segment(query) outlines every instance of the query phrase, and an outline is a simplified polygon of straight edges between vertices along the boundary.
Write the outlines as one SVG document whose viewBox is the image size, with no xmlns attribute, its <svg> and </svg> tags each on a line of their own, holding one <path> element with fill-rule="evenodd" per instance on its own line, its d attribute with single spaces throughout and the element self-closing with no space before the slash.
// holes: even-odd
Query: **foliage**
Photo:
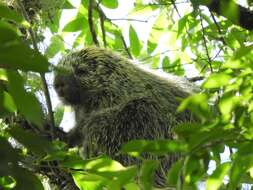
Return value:
<svg viewBox="0 0 253 190">
<path fill-rule="evenodd" d="M 78 5 L 71 5 L 72 1 L 22 0 L 10 1 L 0 0 L 0 159 L 0 189 L 16 189 L 20 190 L 29 188 L 36 190 L 44 189 L 42 182 L 47 173 L 61 177 L 62 172 L 70 175 L 79 189 L 91 189 L 97 190 L 105 188 L 115 190 L 123 187 L 127 190 L 152 189 L 152 175 L 158 164 L 152 160 L 145 160 L 141 158 L 143 151 L 158 155 L 164 155 L 176 152 L 181 153 L 182 157 L 171 168 L 167 174 L 167 185 L 176 189 L 196 189 L 200 182 L 205 182 L 206 189 L 238 189 L 244 184 L 252 184 L 253 172 L 253 131 L 252 127 L 253 121 L 253 69 L 252 32 L 243 28 L 249 29 L 247 22 L 251 15 L 252 2 L 245 6 L 248 11 L 249 18 L 242 20 L 239 14 L 243 9 L 234 2 L 229 4 L 224 0 L 220 5 L 222 9 L 216 9 L 217 4 L 212 1 L 172 1 L 166 0 L 148 1 L 136 0 L 125 18 L 112 18 L 105 10 L 115 11 L 124 1 L 112 0 L 81 0 Z M 136 59 L 152 68 L 187 76 L 193 70 L 198 78 L 205 78 L 200 83 L 202 90 L 200 94 L 195 94 L 183 101 L 178 111 L 189 109 L 200 118 L 200 122 L 195 124 L 182 124 L 174 129 L 177 139 L 173 141 L 149 141 L 139 140 L 130 142 L 122 147 L 122 152 L 136 157 L 142 161 L 141 165 L 125 167 L 105 156 L 101 156 L 90 160 L 79 157 L 76 149 L 70 149 L 53 134 L 52 127 L 46 118 L 50 111 L 49 106 L 42 102 L 41 93 L 46 91 L 38 80 L 43 74 L 52 70 L 53 66 L 47 60 L 76 48 L 95 44 L 112 49 L 119 52 L 131 59 Z M 76 12 L 75 17 L 62 27 L 59 20 L 67 9 Z M 58 127 L 62 117 L 64 108 L 58 107 L 55 110 L 56 123 Z M 65 41 L 66 35 L 76 34 L 71 43 Z M 222 158 L 223 150 L 230 150 L 226 152 L 227 159 Z M 138 25 L 144 23 L 146 28 L 141 31 Z M 124 23 L 121 27 L 115 23 L 119 19 Z M 48 41 L 48 33 L 53 35 Z M 196 78 L 188 78 L 192 81 Z M 213 11 L 209 12 L 207 7 Z"/>
</svg>

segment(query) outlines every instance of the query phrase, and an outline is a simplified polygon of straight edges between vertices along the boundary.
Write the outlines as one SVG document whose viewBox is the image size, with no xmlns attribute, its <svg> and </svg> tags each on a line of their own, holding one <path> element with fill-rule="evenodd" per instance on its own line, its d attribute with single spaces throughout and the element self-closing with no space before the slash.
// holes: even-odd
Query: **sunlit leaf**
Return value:
<svg viewBox="0 0 253 190">
<path fill-rule="evenodd" d="M 150 140 L 151 141 L 145 140 L 133 140 L 123 145 L 121 151 L 124 152 L 129 152 L 127 153 L 136 152 L 138 153 L 147 152 L 159 154 L 169 153 L 178 152 L 183 152 L 187 151 L 187 145 L 183 143 L 175 141 L 169 140 L 158 140 L 154 141 Z"/>
<path fill-rule="evenodd" d="M 230 163 L 228 162 L 224 163 L 223 163 L 217 167 L 210 177 L 207 180 L 206 185 L 206 189 L 209 190 L 218 190 L 222 183 L 223 183 L 223 178 L 224 180 L 225 175 L 227 175 L 228 171 L 230 168 Z"/>
<path fill-rule="evenodd" d="M 66 0 L 64 3 L 62 8 L 65 9 L 74 9 L 75 7 L 68 1 L 70 0 Z"/>
<path fill-rule="evenodd" d="M 203 94 L 195 94 L 190 96 L 183 100 L 179 107 L 178 107 L 177 111 L 182 111 L 186 109 L 190 109 L 195 115 L 203 119 L 208 117 L 205 117 L 211 114 L 210 109 L 208 103 L 208 99 L 207 95 L 202 93 Z"/>
<path fill-rule="evenodd" d="M 242 47 L 236 51 L 233 57 L 234 60 L 239 59 L 244 56 L 250 53 L 250 51 L 251 53 L 253 49 L 253 45 L 248 45 L 250 46 L 246 46 Z"/>
<path fill-rule="evenodd" d="M 85 29 L 87 26 L 88 28 L 88 22 L 87 18 L 83 17 L 85 16 L 79 16 L 81 17 L 76 17 L 76 18 L 65 25 L 63 29 L 63 32 L 75 32 Z"/>
<path fill-rule="evenodd" d="M 222 114 L 227 115 L 225 114 L 230 114 L 233 110 L 235 107 L 240 101 L 239 97 L 236 96 L 232 93 L 228 93 L 226 94 L 225 94 L 220 98 L 219 103 L 219 108 Z"/>
<path fill-rule="evenodd" d="M 45 54 L 48 58 L 52 58 L 60 51 L 64 51 L 64 43 L 60 36 L 56 35 L 55 35 L 51 38 L 51 42 L 50 44 L 46 50 Z"/>
<path fill-rule="evenodd" d="M 116 9 L 118 6 L 118 0 L 101 0 L 101 2 L 100 0 L 101 4 L 108 8 L 112 9 Z"/>
<path fill-rule="evenodd" d="M 126 185 L 125 184 L 124 189 L 127 190 L 141 190 L 137 184 L 133 183 L 130 183 Z"/>
<path fill-rule="evenodd" d="M 130 48 L 134 56 L 137 57 L 140 53 L 141 49 L 140 45 L 141 47 L 140 42 L 138 36 L 135 30 L 132 26 L 133 25 L 130 25 L 129 30 L 130 47 Z"/>
<path fill-rule="evenodd" d="M 211 75 L 210 75 L 207 80 L 203 83 L 203 87 L 206 88 L 217 88 L 227 85 L 232 78 L 232 76 L 228 74 L 222 73 L 215 73 Z"/>
<path fill-rule="evenodd" d="M 13 99 L 8 92 L 4 91 L 2 92 L 0 92 L 0 104 L 2 107 L 1 106 L 0 111 L 1 113 L 3 108 L 4 109 L 8 111 L 9 112 L 15 112 L 17 109 Z"/>
<path fill-rule="evenodd" d="M 166 28 L 163 26 L 166 26 L 168 24 L 168 20 L 166 18 L 165 14 L 168 14 L 164 11 L 160 13 L 160 14 L 157 18 L 152 27 L 152 29 L 149 35 L 148 42 L 148 49 L 147 49 L 149 54 L 153 52 L 156 48 L 161 37 L 163 32 Z"/>
<path fill-rule="evenodd" d="M 56 108 L 54 112 L 55 123 L 57 127 L 58 126 L 59 126 L 63 118 L 64 112 L 64 108 L 65 110 L 64 106 L 60 106 L 56 107 Z"/>
</svg>

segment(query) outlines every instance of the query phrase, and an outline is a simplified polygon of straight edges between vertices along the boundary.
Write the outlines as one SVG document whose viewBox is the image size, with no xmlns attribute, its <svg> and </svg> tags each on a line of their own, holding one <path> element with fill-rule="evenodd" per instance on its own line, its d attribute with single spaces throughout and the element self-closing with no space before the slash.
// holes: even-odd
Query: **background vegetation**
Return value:
<svg viewBox="0 0 253 190">
<path fill-rule="evenodd" d="M 253 176 L 253 92 L 253 53 L 252 36 L 253 22 L 252 1 L 212 0 L 156 0 L 151 1 L 135 0 L 128 14 L 123 18 L 111 18 L 110 12 L 120 6 L 123 1 L 113 0 L 82 0 L 78 5 L 66 0 L 1 0 L 0 9 L 0 148 L 0 189 L 33 190 L 47 189 L 49 178 L 53 184 L 52 189 L 104 189 L 119 190 L 122 186 L 127 190 L 152 189 L 152 173 L 157 165 L 156 161 L 142 159 L 139 153 L 146 152 L 162 155 L 179 152 L 182 156 L 167 173 L 167 185 L 172 189 L 195 189 L 201 185 L 210 190 L 250 188 Z M 174 128 L 179 140 L 173 141 L 136 141 L 130 142 L 122 147 L 122 151 L 143 160 L 141 166 L 124 167 L 119 163 L 104 156 L 87 160 L 80 158 L 76 149 L 70 149 L 61 141 L 62 133 L 57 128 L 61 121 L 64 109 L 60 106 L 53 111 L 49 91 L 51 80 L 46 80 L 45 74 L 51 72 L 54 68 L 53 61 L 56 57 L 78 48 L 92 45 L 109 48 L 132 59 L 148 65 L 152 68 L 186 77 L 191 81 L 200 83 L 203 91 L 184 100 L 178 110 L 190 109 L 201 119 L 198 124 L 185 124 Z M 76 11 L 76 15 L 64 26 L 60 25 L 61 16 L 63 12 L 70 9 Z M 73 43 L 66 41 L 68 35 L 73 35 Z M 146 22 L 146 28 L 141 31 L 139 26 L 143 26 Z M 117 24 L 119 20 L 124 21 L 122 26 Z M 221 157 L 226 149 L 226 159 Z M 189 74 L 194 70 L 194 78 Z M 143 30 L 148 31 L 145 36 Z M 242 7 L 239 3 L 244 3 Z"/>
</svg>

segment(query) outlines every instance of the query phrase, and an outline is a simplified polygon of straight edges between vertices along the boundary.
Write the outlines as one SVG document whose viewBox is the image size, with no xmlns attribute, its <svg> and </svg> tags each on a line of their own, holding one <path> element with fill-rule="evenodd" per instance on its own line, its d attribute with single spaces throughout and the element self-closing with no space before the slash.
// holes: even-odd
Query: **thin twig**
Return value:
<svg viewBox="0 0 253 190">
<path fill-rule="evenodd" d="M 212 61 L 208 51 L 207 42 L 205 36 L 205 32 L 203 24 L 203 19 L 201 14 L 200 13 L 201 19 L 200 20 L 202 32 L 202 36 L 204 44 L 205 50 L 206 50 L 206 54 L 208 59 L 208 62 L 211 72 L 213 72 L 213 69 L 211 63 Z"/>
<path fill-rule="evenodd" d="M 113 25 L 118 28 L 118 26 L 112 22 L 111 21 L 111 20 L 107 18 L 107 17 L 101 8 L 100 7 L 98 2 L 96 7 L 97 9 L 97 10 L 99 13 L 100 14 L 104 16 L 102 17 Z M 126 42 L 122 34 L 120 34 L 120 37 L 123 44 L 125 50 L 127 54 L 130 59 L 133 59 L 133 57 L 130 52 L 128 47 L 127 46 Z"/>
<path fill-rule="evenodd" d="M 42 82 L 43 89 L 46 101 L 48 112 L 48 117 L 51 127 L 50 126 L 51 137 L 54 138 L 54 129 L 55 125 L 53 112 L 52 108 L 52 104 L 48 87 L 46 80 L 45 75 L 44 73 L 40 73 L 40 75 Z M 29 34 L 30 34 L 34 50 L 36 50 L 38 53 L 39 51 L 36 41 L 36 38 L 34 33 L 31 27 L 29 27 L 28 30 Z M 21 1 L 19 0 L 17 0 L 17 2 L 21 10 L 24 17 L 27 21 L 27 22 L 31 23 L 31 22 L 30 18 L 25 9 Z"/>
<path fill-rule="evenodd" d="M 107 47 L 106 34 L 104 23 L 105 21 L 105 15 L 100 12 L 102 11 L 98 11 L 100 19 L 100 25 L 102 33 L 103 43 L 104 43 L 104 47 Z"/>
<path fill-rule="evenodd" d="M 123 20 L 128 21 L 141 22 L 146 23 L 149 21 L 147 20 L 134 19 L 130 18 L 114 18 L 110 19 L 112 18 L 107 18 L 108 20 L 113 21 L 123 21 Z"/>
<path fill-rule="evenodd" d="M 98 41 L 96 32 L 94 27 L 93 18 L 93 12 L 94 4 L 94 0 L 89 0 L 88 11 L 88 19 L 89 27 L 92 37 L 93 41 L 97 47 L 98 45 L 99 47 L 99 43 Z"/>
</svg>

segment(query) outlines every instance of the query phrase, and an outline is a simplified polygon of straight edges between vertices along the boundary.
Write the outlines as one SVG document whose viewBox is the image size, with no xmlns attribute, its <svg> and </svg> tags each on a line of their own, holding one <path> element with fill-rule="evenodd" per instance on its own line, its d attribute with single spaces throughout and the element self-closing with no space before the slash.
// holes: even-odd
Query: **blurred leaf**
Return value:
<svg viewBox="0 0 253 190">
<path fill-rule="evenodd" d="M 253 154 L 252 153 L 242 156 L 237 156 L 232 165 L 230 172 L 230 177 L 229 175 L 230 180 L 229 187 L 231 189 L 236 189 L 238 186 L 243 176 L 242 174 L 244 174 L 250 169 L 253 167 Z"/>
<path fill-rule="evenodd" d="M 49 64 L 46 58 L 38 52 L 32 49 L 20 42 L 16 41 L 12 41 L 12 42 L 1 43 L 0 46 L 0 66 L 4 68 L 19 69 L 21 69 L 25 71 L 46 72 L 48 71 L 48 68 Z"/>
<path fill-rule="evenodd" d="M 31 132 L 32 131 L 26 131 L 19 126 L 12 126 L 8 131 L 11 135 L 14 138 L 20 143 L 25 146 L 28 150 L 39 156 L 43 156 L 47 154 L 46 153 L 54 152 L 53 145 L 46 139 L 41 137 L 36 134 Z"/>
<path fill-rule="evenodd" d="M 45 54 L 48 58 L 52 58 L 60 51 L 64 51 L 65 48 L 64 43 L 60 36 L 56 35 L 55 35 L 51 38 L 51 42 L 50 44 L 47 48 Z"/>
<path fill-rule="evenodd" d="M 17 109 L 13 99 L 8 92 L 4 91 L 3 92 L 1 88 L 0 90 L 0 115 L 4 114 L 6 112 L 13 112 L 17 111 Z"/>
<path fill-rule="evenodd" d="M 186 28 L 186 25 L 188 18 L 189 15 L 187 15 L 183 16 L 183 17 L 179 19 L 178 24 L 177 37 L 179 37 L 182 33 L 185 28 Z"/>
<path fill-rule="evenodd" d="M 211 74 L 208 78 L 203 84 L 202 86 L 205 88 L 217 88 L 227 85 L 232 78 L 232 76 L 224 73 L 213 73 L 215 74 Z"/>
<path fill-rule="evenodd" d="M 244 56 L 250 53 L 250 51 L 251 53 L 253 49 L 253 45 L 248 45 L 250 46 L 244 46 L 237 50 L 234 54 L 233 59 L 239 59 Z"/>
<path fill-rule="evenodd" d="M 192 156 L 190 157 L 188 157 L 185 162 L 184 172 L 184 176 L 186 184 L 196 184 L 196 183 L 204 174 L 204 165 L 203 161 L 198 158 L 199 157 Z"/>
<path fill-rule="evenodd" d="M 116 9 L 118 6 L 118 0 L 101 0 L 101 4 L 106 7 L 112 9 Z"/>
<path fill-rule="evenodd" d="M 124 189 L 127 190 L 141 190 L 137 184 L 133 183 L 130 183 L 126 185 L 125 184 Z"/>
<path fill-rule="evenodd" d="M 183 100 L 179 107 L 178 107 L 177 111 L 181 112 L 182 111 L 186 109 L 188 109 L 192 111 L 197 116 L 202 119 L 205 119 L 209 117 L 211 113 L 209 107 L 208 102 L 208 98 L 206 94 L 202 93 L 203 94 L 194 94 L 190 96 Z"/>
<path fill-rule="evenodd" d="M 13 29 L 12 25 L 10 25 L 10 24 L 0 20 L 0 40 L 1 44 L 5 43 L 5 42 L 12 41 L 18 39 L 19 39 L 19 37 L 16 30 Z M 1 48 L 1 45 L 0 46 Z"/>
<path fill-rule="evenodd" d="M 15 190 L 27 190 L 27 188 L 34 190 L 44 190 L 44 188 L 41 182 L 35 174 L 30 171 L 26 170 L 27 169 L 16 167 L 12 173 L 14 175 L 12 175 L 15 179 L 16 183 Z"/>
<path fill-rule="evenodd" d="M 0 2 L 0 17 L 2 17 L 10 20 L 17 21 L 15 22 L 20 23 L 24 21 L 23 17 L 13 10 L 12 10 L 4 5 L 4 4 Z"/>
<path fill-rule="evenodd" d="M 72 175 L 76 185 L 77 185 L 80 190 L 101 190 L 104 186 L 105 182 L 104 181 L 106 180 L 98 176 L 94 175 L 85 175 L 81 172 L 72 172 Z"/>
<path fill-rule="evenodd" d="M 74 9 L 75 7 L 68 1 L 70 0 L 66 0 L 64 3 L 62 8 L 65 9 Z"/>
<path fill-rule="evenodd" d="M 235 96 L 235 94 L 233 93 L 227 93 L 225 94 L 220 98 L 219 103 L 219 108 L 222 114 L 227 115 L 225 114 L 230 114 L 232 112 L 236 105 L 237 105 L 241 102 L 240 101 L 239 97 Z"/>
<path fill-rule="evenodd" d="M 166 56 L 165 56 L 162 61 L 162 66 L 163 70 L 165 70 L 169 69 L 170 65 L 170 59 Z"/>
<path fill-rule="evenodd" d="M 227 175 L 228 172 L 230 168 L 230 163 L 228 162 L 224 163 L 223 163 L 217 167 L 210 177 L 207 180 L 206 185 L 206 189 L 209 190 L 218 190 L 221 185 L 222 185 L 225 175 Z"/>
<path fill-rule="evenodd" d="M 7 71 L 9 84 L 8 82 L 8 88 L 9 92 L 13 98 L 14 101 L 17 107 L 21 114 L 25 116 L 26 119 L 35 124 L 38 126 L 42 127 L 43 123 L 43 113 L 40 105 L 36 97 L 32 94 L 25 91 L 24 86 L 23 79 L 19 73 L 17 72 L 11 71 Z"/>
<path fill-rule="evenodd" d="M 135 177 L 137 172 L 137 168 L 135 167 L 130 167 L 126 168 L 121 165 L 121 164 L 106 157 L 102 156 L 101 157 L 93 159 L 87 160 L 80 161 L 82 160 L 80 160 L 75 163 L 70 160 L 66 162 L 66 161 L 62 162 L 63 165 L 66 166 L 73 168 L 71 165 L 76 169 L 79 168 L 89 172 L 87 173 L 79 173 L 79 174 L 75 172 L 73 174 L 75 179 L 80 181 L 78 185 L 84 187 L 91 186 L 95 186 L 94 182 L 97 182 L 97 184 L 101 184 L 95 188 L 99 188 L 101 185 L 105 186 L 106 186 L 110 189 L 126 185 L 127 184 Z"/>
<path fill-rule="evenodd" d="M 85 29 L 87 26 L 88 28 L 88 20 L 83 16 L 79 16 L 77 17 L 73 20 L 66 24 L 63 29 L 63 32 L 75 32 Z"/>
<path fill-rule="evenodd" d="M 148 54 L 151 54 L 156 48 L 163 33 L 166 28 L 165 26 L 167 26 L 168 22 L 167 16 L 164 16 L 168 13 L 166 11 L 162 11 L 157 18 L 152 27 L 152 29 L 149 35 L 147 46 L 148 46 L 147 49 Z"/>
<path fill-rule="evenodd" d="M 4 177 L 0 177 L 0 187 L 1 187 L 7 190 L 9 189 L 13 189 L 15 187 L 16 183 L 14 179 L 12 177 L 8 176 L 2 176 Z"/>
<path fill-rule="evenodd" d="M 141 184 L 143 189 L 147 190 L 151 190 L 152 188 L 152 186 L 154 182 L 154 175 L 156 170 L 158 166 L 159 165 L 157 160 L 145 160 L 142 164 L 140 172 L 141 172 L 140 175 Z"/>
<path fill-rule="evenodd" d="M 187 151 L 187 145 L 181 142 L 179 142 L 171 140 L 154 140 L 156 141 L 148 140 L 133 140 L 127 143 L 122 146 L 121 151 L 125 153 L 135 153 L 135 152 L 139 153 L 146 152 L 158 154 L 172 153 L 175 152 L 183 152 Z"/>
<path fill-rule="evenodd" d="M 0 150 L 1 154 L 0 159 L 0 176 L 7 176 L 11 174 L 10 167 L 11 169 L 11 165 L 16 165 L 18 162 L 20 158 L 19 154 L 18 154 L 17 150 L 13 149 L 13 148 L 7 140 L 6 138 L 0 136 Z"/>
<path fill-rule="evenodd" d="M 167 175 L 167 182 L 171 187 L 171 185 L 176 186 L 180 180 L 181 171 L 183 167 L 183 161 L 181 160 L 176 161 L 178 162 L 173 163 L 173 164 L 169 170 L 168 174 Z"/>
<path fill-rule="evenodd" d="M 137 57 L 140 53 L 141 49 L 140 45 L 141 46 L 138 36 L 135 30 L 132 26 L 133 25 L 130 25 L 129 30 L 130 47 L 130 48 L 134 56 Z"/>
<path fill-rule="evenodd" d="M 64 106 L 57 106 L 55 110 L 54 111 L 55 124 L 56 126 L 60 126 L 60 124 L 63 118 L 64 112 L 64 108 L 65 110 Z"/>
</svg>

